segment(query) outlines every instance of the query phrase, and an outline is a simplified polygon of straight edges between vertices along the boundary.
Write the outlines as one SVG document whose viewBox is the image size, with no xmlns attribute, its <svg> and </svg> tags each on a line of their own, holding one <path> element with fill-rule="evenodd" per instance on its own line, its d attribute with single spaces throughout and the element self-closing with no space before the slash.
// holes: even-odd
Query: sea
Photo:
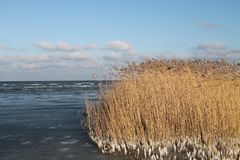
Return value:
<svg viewBox="0 0 240 160">
<path fill-rule="evenodd" d="M 107 81 L 28 81 L 26 82 L 0 82 L 0 160 L 118 160 L 127 159 L 122 156 L 117 154 L 102 154 L 95 144 L 91 141 L 86 133 L 82 128 L 81 123 L 81 114 L 84 110 L 86 100 L 95 101 L 98 93 L 102 85 L 106 85 Z"/>
</svg>

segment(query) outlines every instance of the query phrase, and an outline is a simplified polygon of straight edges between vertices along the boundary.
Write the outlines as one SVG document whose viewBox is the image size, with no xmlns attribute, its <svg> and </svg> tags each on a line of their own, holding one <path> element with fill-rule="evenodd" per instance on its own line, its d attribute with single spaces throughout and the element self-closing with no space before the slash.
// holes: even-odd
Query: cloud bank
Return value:
<svg viewBox="0 0 240 160">
<path fill-rule="evenodd" d="M 64 42 L 60 42 L 56 44 L 54 44 L 50 42 L 46 41 L 44 41 L 34 44 L 35 47 L 44 51 L 48 51 L 63 52 L 71 52 L 75 51 L 88 50 L 95 49 L 98 47 L 94 44 L 90 44 L 82 46 L 78 45 L 71 45 Z"/>
<path fill-rule="evenodd" d="M 224 43 L 220 42 L 216 42 L 214 43 L 207 43 L 199 44 L 195 47 L 195 51 L 194 52 L 196 57 L 199 58 L 217 59 L 223 59 L 233 61 L 239 61 L 240 59 L 240 50 L 238 49 L 232 49 L 226 46 Z"/>
<path fill-rule="evenodd" d="M 107 70 L 111 65 L 123 65 L 127 62 L 135 61 L 139 61 L 146 58 L 184 58 L 182 59 L 192 58 L 221 59 L 225 59 L 231 61 L 240 61 L 240 49 L 232 48 L 228 46 L 222 42 L 218 42 L 200 43 L 195 46 L 193 46 L 192 50 L 184 52 L 173 51 L 151 52 L 142 52 L 136 51 L 134 46 L 127 42 L 119 40 L 115 40 L 104 43 L 106 44 L 98 47 L 94 44 L 82 45 L 74 45 L 64 42 L 54 43 L 46 41 L 43 41 L 30 46 L 30 50 L 27 52 L 21 49 L 16 49 L 6 52 L 6 49 L 12 47 L 1 47 L 0 54 L 0 73 L 15 72 L 23 72 L 36 73 L 40 72 L 49 73 L 61 73 L 63 74 L 76 71 L 83 70 L 85 71 L 85 73 L 91 74 L 93 70 L 103 72 Z"/>
<path fill-rule="evenodd" d="M 130 44 L 126 42 L 118 40 L 113 40 L 115 41 L 111 41 L 107 43 L 104 47 L 106 50 L 109 50 L 124 53 L 122 54 L 135 55 L 136 53 L 136 52 L 133 46 Z"/>
<path fill-rule="evenodd" d="M 134 59 L 136 52 L 133 46 L 126 42 L 118 40 L 114 40 L 109 42 L 105 43 L 105 45 L 98 47 L 94 44 L 82 45 L 74 45 L 64 42 L 54 43 L 47 41 L 38 42 L 31 46 L 29 53 L 25 53 L 20 49 L 13 54 L 2 54 L 0 51 L 0 71 L 12 70 L 22 70 L 26 71 L 31 70 L 31 71 L 38 70 L 66 70 L 95 68 L 99 68 L 103 66 L 107 66 L 113 63 L 116 64 L 124 63 L 128 59 Z M 3 50 L 3 47 L 0 48 Z"/>
</svg>

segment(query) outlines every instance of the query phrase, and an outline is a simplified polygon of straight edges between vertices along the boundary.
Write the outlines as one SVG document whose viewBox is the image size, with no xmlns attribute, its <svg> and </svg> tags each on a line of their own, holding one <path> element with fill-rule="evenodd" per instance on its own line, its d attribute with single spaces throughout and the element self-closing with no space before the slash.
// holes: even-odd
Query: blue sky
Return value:
<svg viewBox="0 0 240 160">
<path fill-rule="evenodd" d="M 29 0 L 0 0 L 0 80 L 72 80 L 91 79 L 93 74 L 100 76 L 106 74 L 108 68 L 111 64 L 118 65 L 122 65 L 126 62 L 134 60 L 138 61 L 145 57 L 188 58 L 211 58 L 216 59 L 220 58 L 237 61 L 240 60 L 240 21 L 238 20 L 240 16 L 240 1 L 236 0 L 163 0 L 84 0 L 43 0 L 39 1 Z"/>
</svg>

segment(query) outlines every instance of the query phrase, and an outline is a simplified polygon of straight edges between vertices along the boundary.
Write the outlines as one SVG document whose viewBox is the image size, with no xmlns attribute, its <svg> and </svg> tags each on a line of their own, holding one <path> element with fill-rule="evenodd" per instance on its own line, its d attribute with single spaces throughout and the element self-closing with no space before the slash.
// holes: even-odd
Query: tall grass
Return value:
<svg viewBox="0 0 240 160">
<path fill-rule="evenodd" d="M 175 158 L 189 159 L 193 158 L 212 159 L 216 158 L 223 159 L 238 159 L 240 154 L 240 70 L 239 66 L 222 61 L 190 60 L 186 61 L 182 60 L 158 60 L 146 60 L 140 63 L 132 63 L 120 70 L 121 80 L 113 83 L 110 87 L 103 89 L 96 103 L 87 102 L 86 109 L 85 126 L 88 133 L 92 140 L 97 143 L 102 152 L 122 152 L 133 155 L 137 158 L 145 157 L 150 159 Z"/>
</svg>

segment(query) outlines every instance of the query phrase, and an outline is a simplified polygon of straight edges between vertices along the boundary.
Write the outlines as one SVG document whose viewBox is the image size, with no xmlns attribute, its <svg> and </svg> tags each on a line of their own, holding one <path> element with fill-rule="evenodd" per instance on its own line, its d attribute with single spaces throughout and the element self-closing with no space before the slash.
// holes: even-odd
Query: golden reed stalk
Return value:
<svg viewBox="0 0 240 160">
<path fill-rule="evenodd" d="M 97 143 L 99 147 L 104 153 L 119 152 L 132 155 L 136 158 L 157 159 L 191 159 L 195 158 L 200 159 L 239 159 L 240 153 L 240 67 L 223 61 L 189 60 L 146 60 L 140 63 L 132 63 L 120 70 L 121 80 L 113 83 L 110 87 L 103 89 L 96 103 L 87 102 L 86 107 L 85 128 L 92 140 Z"/>
</svg>

